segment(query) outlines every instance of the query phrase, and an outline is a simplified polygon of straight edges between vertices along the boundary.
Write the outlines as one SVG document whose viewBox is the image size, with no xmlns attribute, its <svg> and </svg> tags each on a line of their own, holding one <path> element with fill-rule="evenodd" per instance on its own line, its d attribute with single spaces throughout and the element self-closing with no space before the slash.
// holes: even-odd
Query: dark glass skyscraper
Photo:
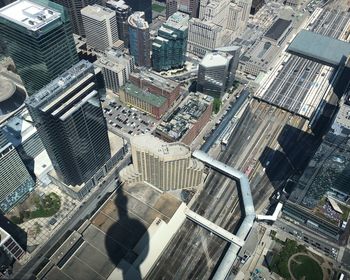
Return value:
<svg viewBox="0 0 350 280">
<path fill-rule="evenodd" d="M 124 41 L 125 48 L 129 46 L 128 21 L 128 17 L 131 15 L 132 11 L 131 7 L 125 4 L 124 0 L 115 1 L 111 0 L 106 3 L 107 7 L 115 11 L 116 13 L 116 18 L 117 22 L 118 32 L 119 39 Z"/>
<path fill-rule="evenodd" d="M 10 209 L 17 203 L 25 196 L 34 189 L 35 183 L 23 162 L 18 153 L 12 144 L 8 142 L 1 129 L 0 130 L 0 210 L 5 213 Z"/>
<path fill-rule="evenodd" d="M 53 2 L 40 0 L 21 0 L 8 5 L 0 10 L 0 39 L 4 41 L 8 53 L 13 59 L 16 65 L 17 70 L 23 81 L 29 96 L 40 89 L 77 62 L 78 58 L 72 33 L 69 18 L 63 7 Z"/>
<path fill-rule="evenodd" d="M 104 117 L 99 99 L 98 87 L 93 65 L 83 59 L 26 101 L 27 106 L 44 145 L 52 162 L 58 176 L 66 185 L 79 185 L 85 182 L 95 174 L 110 157 L 110 148 L 106 122 Z"/>
<path fill-rule="evenodd" d="M 144 18 L 144 12 L 138 12 L 133 13 L 128 19 L 129 29 L 129 37 L 130 55 L 134 56 L 136 65 L 150 67 L 150 37 L 149 26 L 147 22 Z"/>
<path fill-rule="evenodd" d="M 146 12 L 145 13 L 145 20 L 149 23 L 153 22 L 152 21 L 152 0 L 125 0 L 126 4 L 130 6 L 132 8 L 133 12 L 140 11 Z"/>
</svg>

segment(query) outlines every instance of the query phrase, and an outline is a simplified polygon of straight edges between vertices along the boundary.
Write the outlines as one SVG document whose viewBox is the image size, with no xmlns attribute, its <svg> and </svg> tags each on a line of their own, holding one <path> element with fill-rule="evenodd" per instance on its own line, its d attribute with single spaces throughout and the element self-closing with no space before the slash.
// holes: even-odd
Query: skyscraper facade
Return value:
<svg viewBox="0 0 350 280">
<path fill-rule="evenodd" d="M 166 0 L 166 19 L 167 19 L 177 11 L 178 7 L 178 0 Z"/>
<path fill-rule="evenodd" d="M 82 60 L 34 95 L 27 99 L 26 104 L 53 165 L 58 177 L 67 185 L 79 185 L 85 182 L 93 176 L 97 170 L 101 168 L 106 161 L 110 158 L 110 149 L 106 122 L 104 118 L 100 102 L 97 83 L 93 65 L 85 60 Z"/>
<path fill-rule="evenodd" d="M 179 0 L 179 4 L 178 2 L 179 8 L 178 6 L 179 11 L 183 12 L 188 13 L 191 17 L 198 18 L 199 14 L 199 0 Z"/>
<path fill-rule="evenodd" d="M 5 213 L 9 210 L 25 196 L 34 189 L 35 184 L 25 165 L 19 155 L 15 148 L 12 144 L 8 142 L 1 129 L 0 130 L 0 210 Z"/>
<path fill-rule="evenodd" d="M 145 13 L 145 20 L 150 24 L 152 21 L 152 0 L 125 0 L 126 4 L 130 6 L 134 12 L 139 11 L 141 11 Z"/>
<path fill-rule="evenodd" d="M 5 43 L 8 53 L 15 62 L 17 70 L 23 81 L 28 94 L 30 95 L 37 91 L 77 62 L 78 58 L 68 15 L 62 6 L 49 1 L 30 0 L 19 0 L 0 9 L 0 37 Z"/>
<path fill-rule="evenodd" d="M 120 40 L 124 41 L 124 46 L 127 47 L 129 46 L 128 22 L 128 17 L 132 14 L 132 10 L 130 6 L 126 5 L 124 0 L 115 1 L 111 0 L 106 3 L 107 7 L 115 11 L 116 12 L 116 16 L 118 31 L 118 35 Z"/>
<path fill-rule="evenodd" d="M 143 66 L 150 67 L 151 62 L 150 61 L 150 37 L 149 26 L 147 22 L 144 18 L 144 12 L 135 12 L 128 18 L 129 30 L 129 39 L 130 53 L 135 59 L 135 64 L 139 66 Z"/>
<path fill-rule="evenodd" d="M 198 186 L 203 180 L 204 165 L 198 160 L 191 158 L 191 152 L 188 146 L 179 142 L 171 143 L 167 143 L 149 134 L 139 135 L 131 137 L 131 144 L 133 164 L 126 167 L 120 173 L 120 177 L 123 182 L 130 183 L 145 181 L 162 190 L 166 191 L 184 188 L 189 188 Z"/>
<path fill-rule="evenodd" d="M 77 34 L 81 36 L 85 36 L 85 33 L 82 20 L 81 9 L 89 5 L 95 5 L 93 4 L 103 5 L 103 1 L 101 0 L 52 0 L 52 1 L 65 7 L 67 10 L 70 16 L 73 33 Z"/>
<path fill-rule="evenodd" d="M 187 39 L 188 31 L 188 27 L 189 15 L 181 12 L 176 12 L 160 27 L 158 31 L 158 35 L 155 39 L 152 45 L 152 68 L 156 71 L 160 71 L 183 67 L 186 60 Z"/>
<path fill-rule="evenodd" d="M 84 29 L 86 34 L 86 41 L 89 46 L 99 51 L 103 51 L 112 46 L 114 42 L 118 41 L 118 31 L 117 26 L 116 15 L 115 11 L 105 7 L 94 4 L 96 5 L 84 7 L 81 11 L 83 22 Z"/>
<path fill-rule="evenodd" d="M 232 87 L 234 81 L 235 75 L 238 65 L 240 51 L 240 47 L 232 46 L 233 47 L 221 48 L 222 51 L 208 52 L 201 61 L 199 65 L 198 72 L 197 89 L 201 92 L 207 94 L 216 98 L 221 98 L 225 91 Z"/>
</svg>

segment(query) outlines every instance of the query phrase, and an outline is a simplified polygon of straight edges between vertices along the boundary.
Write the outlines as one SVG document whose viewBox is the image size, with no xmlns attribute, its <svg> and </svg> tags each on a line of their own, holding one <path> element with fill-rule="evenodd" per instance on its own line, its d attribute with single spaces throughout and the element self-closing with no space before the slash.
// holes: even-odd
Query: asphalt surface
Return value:
<svg viewBox="0 0 350 280">
<path fill-rule="evenodd" d="M 298 56 L 292 55 L 285 63 L 280 71 L 269 87 L 266 90 L 262 96 L 256 96 L 259 98 L 267 102 L 275 105 L 279 107 L 298 114 L 307 118 L 311 117 L 313 113 L 317 108 L 323 96 L 322 92 L 317 92 L 312 100 L 305 103 L 308 98 L 310 98 L 309 93 L 311 89 L 320 86 L 314 82 L 316 78 L 321 75 L 325 79 L 329 78 L 321 70 L 323 65 Z M 342 12 L 335 11 L 323 10 L 320 15 L 310 27 L 310 30 L 320 34 L 336 38 L 340 36 L 350 17 L 350 15 Z"/>
</svg>

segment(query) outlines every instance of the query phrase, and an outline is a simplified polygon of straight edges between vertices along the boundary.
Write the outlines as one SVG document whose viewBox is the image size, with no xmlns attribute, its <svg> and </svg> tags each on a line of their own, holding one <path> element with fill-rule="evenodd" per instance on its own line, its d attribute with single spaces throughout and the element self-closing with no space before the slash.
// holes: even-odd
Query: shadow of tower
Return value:
<svg viewBox="0 0 350 280">
<path fill-rule="evenodd" d="M 108 230 L 105 240 L 105 244 L 110 260 L 114 263 L 116 267 L 122 270 L 122 279 L 127 280 L 138 280 L 142 279 L 140 269 L 140 265 L 148 254 L 149 246 L 149 237 L 146 226 L 138 219 L 131 217 L 131 215 L 134 216 L 128 208 L 128 198 L 120 187 L 115 202 L 117 209 L 116 217 L 113 217 L 117 222 L 112 225 Z M 139 205 L 133 205 L 136 207 Z"/>
</svg>

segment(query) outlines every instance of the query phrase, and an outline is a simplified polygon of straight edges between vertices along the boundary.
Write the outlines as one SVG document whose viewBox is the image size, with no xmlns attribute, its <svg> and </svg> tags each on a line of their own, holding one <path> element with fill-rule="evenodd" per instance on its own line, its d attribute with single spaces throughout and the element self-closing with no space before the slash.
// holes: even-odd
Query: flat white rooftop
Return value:
<svg viewBox="0 0 350 280">
<path fill-rule="evenodd" d="M 207 53 L 202 60 L 200 64 L 204 66 L 205 67 L 209 67 L 224 66 L 228 64 L 229 63 L 229 59 L 219 53 Z"/>
<path fill-rule="evenodd" d="M 24 27 L 29 30 L 36 31 L 45 26 L 56 19 L 60 18 L 61 14 L 54 10 L 27 0 L 19 0 L 0 9 L 0 16 L 16 24 Z"/>
</svg>

